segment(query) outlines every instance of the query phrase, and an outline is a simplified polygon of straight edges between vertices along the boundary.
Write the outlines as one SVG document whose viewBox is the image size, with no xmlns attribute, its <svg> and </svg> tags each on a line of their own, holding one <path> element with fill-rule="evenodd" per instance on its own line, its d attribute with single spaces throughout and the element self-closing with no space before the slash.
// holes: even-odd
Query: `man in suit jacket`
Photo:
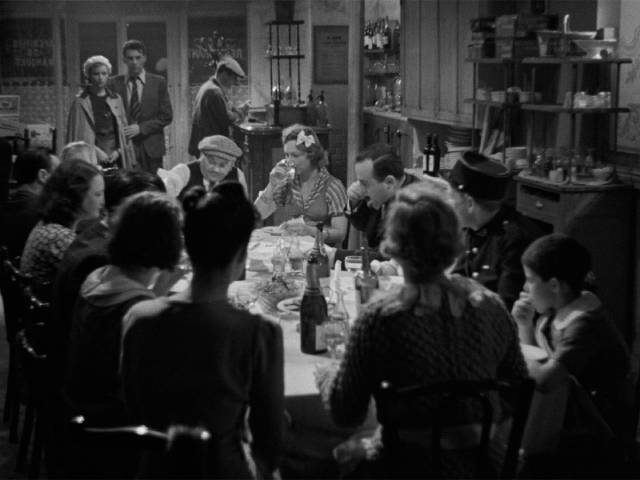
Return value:
<svg viewBox="0 0 640 480">
<path fill-rule="evenodd" d="M 128 40 L 123 47 L 123 55 L 128 71 L 126 75 L 120 75 L 110 78 L 109 87 L 121 96 L 125 105 L 129 125 L 124 130 L 126 136 L 132 140 L 136 153 L 136 160 L 139 168 L 154 174 L 162 165 L 162 158 L 165 153 L 164 127 L 171 123 L 173 114 L 165 78 L 145 71 L 146 51 L 144 44 L 137 40 Z"/>
</svg>

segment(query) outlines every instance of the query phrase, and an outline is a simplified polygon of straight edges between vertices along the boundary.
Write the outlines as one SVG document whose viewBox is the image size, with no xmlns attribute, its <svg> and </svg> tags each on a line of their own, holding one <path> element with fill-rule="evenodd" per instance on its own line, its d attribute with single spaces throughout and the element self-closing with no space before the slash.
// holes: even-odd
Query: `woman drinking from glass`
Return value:
<svg viewBox="0 0 640 480">
<path fill-rule="evenodd" d="M 135 157 L 131 144 L 124 135 L 124 128 L 127 124 L 124 105 L 120 96 L 106 87 L 112 68 L 108 59 L 103 56 L 97 55 L 86 60 L 83 66 L 83 71 L 88 83 L 87 87 L 76 96 L 70 107 L 66 142 L 85 141 L 94 148 L 92 154 L 92 163 L 96 163 L 106 168 L 120 167 L 131 168 L 135 165 Z"/>
<path fill-rule="evenodd" d="M 347 202 L 346 190 L 340 181 L 329 173 L 326 167 L 326 153 L 313 129 L 297 124 L 284 129 L 282 136 L 285 158 L 272 169 L 267 187 L 260 192 L 254 204 L 263 220 L 279 210 L 286 219 L 283 225 L 284 229 L 295 234 L 315 236 L 316 225 L 322 225 L 324 241 L 331 245 L 340 245 L 346 235 L 348 223 L 344 213 Z"/>
</svg>

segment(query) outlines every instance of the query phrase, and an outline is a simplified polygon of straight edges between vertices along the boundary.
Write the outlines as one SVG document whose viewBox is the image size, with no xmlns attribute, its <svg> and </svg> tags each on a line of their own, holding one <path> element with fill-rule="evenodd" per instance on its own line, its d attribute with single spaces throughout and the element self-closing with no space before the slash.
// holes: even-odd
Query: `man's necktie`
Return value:
<svg viewBox="0 0 640 480">
<path fill-rule="evenodd" d="M 131 83 L 131 91 L 129 109 L 129 114 L 132 120 L 137 122 L 139 118 L 141 108 L 137 85 L 138 77 L 130 77 L 129 80 Z"/>
</svg>

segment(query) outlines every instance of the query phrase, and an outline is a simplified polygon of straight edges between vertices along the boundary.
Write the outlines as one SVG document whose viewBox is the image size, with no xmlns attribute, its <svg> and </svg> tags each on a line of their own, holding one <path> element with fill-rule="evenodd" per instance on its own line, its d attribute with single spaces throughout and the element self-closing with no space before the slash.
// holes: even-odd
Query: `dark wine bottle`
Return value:
<svg viewBox="0 0 640 480">
<path fill-rule="evenodd" d="M 321 290 L 318 275 L 319 264 L 317 262 L 317 257 L 310 257 L 307 264 L 306 279 L 306 286 L 301 303 L 300 312 L 300 326 L 301 352 L 308 354 L 315 354 L 324 353 L 327 349 L 324 334 L 323 325 L 327 318 L 328 313 L 326 300 Z"/>
<path fill-rule="evenodd" d="M 427 134 L 425 146 L 423 150 L 423 168 L 422 166 L 423 173 L 427 174 L 429 170 L 429 164 L 431 157 L 432 142 L 432 138 L 431 134 Z"/>
<path fill-rule="evenodd" d="M 428 175 L 434 176 L 438 176 L 440 168 L 441 152 L 439 145 L 438 139 L 438 135 L 434 133 L 432 140 L 432 145 L 431 150 L 432 154 L 431 171 Z"/>
<path fill-rule="evenodd" d="M 379 286 L 378 278 L 371 268 L 370 264 L 369 251 L 367 247 L 361 247 L 362 257 L 362 268 L 354 276 L 356 299 L 356 309 L 359 314 L 364 305 L 369 302 L 375 290 L 377 290 Z"/>
<path fill-rule="evenodd" d="M 315 242 L 313 247 L 309 253 L 309 260 L 315 257 L 318 267 L 318 278 L 321 279 L 330 277 L 330 271 L 329 258 L 325 248 L 324 247 L 322 232 L 323 225 L 319 223 L 316 229 Z"/>
</svg>

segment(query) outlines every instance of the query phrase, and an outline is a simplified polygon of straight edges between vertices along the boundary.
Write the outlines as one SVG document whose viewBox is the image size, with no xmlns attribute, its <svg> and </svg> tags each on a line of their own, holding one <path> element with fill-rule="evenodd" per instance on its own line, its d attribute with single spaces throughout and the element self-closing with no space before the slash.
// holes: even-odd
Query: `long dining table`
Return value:
<svg viewBox="0 0 640 480">
<path fill-rule="evenodd" d="M 339 474 L 337 465 L 333 457 L 334 448 L 351 437 L 359 437 L 373 432 L 377 424 L 373 401 L 365 423 L 357 428 L 341 428 L 334 424 L 322 401 L 314 380 L 314 372 L 318 365 L 325 365 L 333 361 L 327 354 L 313 355 L 303 354 L 300 347 L 299 316 L 277 311 L 264 312 L 255 300 L 251 309 L 280 324 L 283 332 L 284 344 L 285 403 L 287 414 L 287 424 L 282 474 L 289 478 L 336 478 Z M 535 392 L 522 444 L 525 453 L 538 453 L 553 446 L 561 427 L 567 398 L 567 388 L 557 392 L 547 393 Z M 272 275 L 271 257 L 283 233 L 276 227 L 267 227 L 255 231 L 249 243 L 246 275 L 244 280 L 234 282 L 229 288 L 229 296 L 233 301 L 242 291 L 253 290 L 258 283 L 270 279 Z M 352 272 L 341 271 L 339 275 L 346 307 L 351 321 L 356 319 L 355 292 Z M 528 363 L 545 361 L 546 355 L 542 349 L 522 344 L 523 355 Z M 306 251 L 312 248 L 314 239 L 310 237 L 298 237 L 301 249 Z M 188 281 L 185 277 L 172 290 L 179 291 L 186 288 Z M 402 284 L 402 277 L 389 277 L 391 287 Z M 330 258 L 333 252 L 329 249 Z"/>
</svg>

